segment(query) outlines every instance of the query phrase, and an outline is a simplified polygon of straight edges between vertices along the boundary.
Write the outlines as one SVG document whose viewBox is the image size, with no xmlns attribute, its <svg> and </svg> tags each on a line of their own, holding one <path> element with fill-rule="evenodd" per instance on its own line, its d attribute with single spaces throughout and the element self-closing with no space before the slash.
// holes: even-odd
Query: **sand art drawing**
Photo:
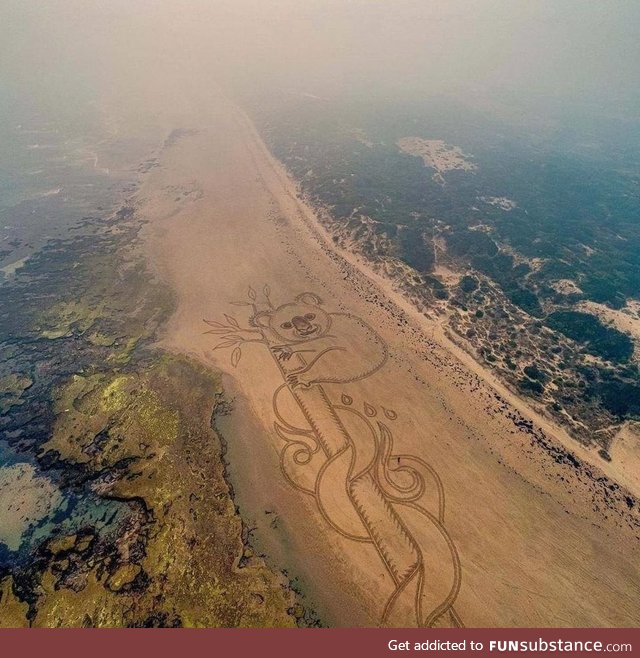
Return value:
<svg viewBox="0 0 640 658">
<path fill-rule="evenodd" d="M 327 312 L 320 297 L 308 291 L 281 305 L 272 304 L 270 287 L 264 286 L 260 303 L 256 292 L 250 287 L 247 301 L 234 304 L 250 308 L 249 326 L 243 328 L 236 318 L 225 314 L 225 322 L 204 320 L 210 327 L 208 333 L 221 337 L 214 349 L 230 348 L 232 366 L 238 366 L 244 346 L 257 343 L 268 349 L 283 380 L 273 394 L 274 430 L 282 441 L 280 452 L 281 472 L 290 485 L 313 499 L 325 522 L 345 539 L 373 545 L 391 582 L 379 624 L 431 626 L 438 624 L 464 625 L 453 607 L 461 586 L 461 570 L 458 552 L 444 524 L 445 500 L 443 485 L 436 471 L 425 461 L 413 455 L 395 453 L 391 426 L 399 417 L 393 409 L 357 401 L 344 389 L 381 371 L 389 357 L 386 343 L 365 321 L 349 313 Z"/>
</svg>

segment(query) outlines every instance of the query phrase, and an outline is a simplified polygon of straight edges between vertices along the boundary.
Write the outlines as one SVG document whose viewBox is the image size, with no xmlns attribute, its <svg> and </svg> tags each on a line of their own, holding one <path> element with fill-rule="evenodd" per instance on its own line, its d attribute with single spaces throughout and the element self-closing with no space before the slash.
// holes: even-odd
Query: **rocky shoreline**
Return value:
<svg viewBox="0 0 640 658">
<path fill-rule="evenodd" d="M 309 624 L 309 617 L 284 576 L 266 566 L 263 559 L 254 555 L 227 481 L 223 444 L 211 421 L 225 404 L 219 377 L 191 360 L 160 351 L 153 346 L 159 328 L 173 310 L 172 293 L 152 278 L 136 245 L 142 221 L 135 213 L 132 196 L 107 220 L 87 218 L 81 227 L 82 235 L 50 243 L 2 286 L 2 417 L 3 461 L 30 461 L 43 482 L 52 482 L 61 493 L 59 506 L 38 518 L 23 518 L 24 532 L 15 551 L 0 545 L 0 626 L 293 626 Z"/>
</svg>

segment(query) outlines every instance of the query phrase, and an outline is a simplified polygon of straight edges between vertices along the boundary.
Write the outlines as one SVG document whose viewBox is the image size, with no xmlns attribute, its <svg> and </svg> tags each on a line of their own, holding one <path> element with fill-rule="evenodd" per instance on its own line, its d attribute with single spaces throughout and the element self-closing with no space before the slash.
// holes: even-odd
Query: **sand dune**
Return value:
<svg viewBox="0 0 640 658">
<path fill-rule="evenodd" d="M 153 264 L 176 292 L 178 304 L 161 343 L 165 348 L 195 356 L 207 365 L 225 371 L 225 387 L 233 397 L 233 412 L 219 422 L 228 443 L 230 467 L 241 512 L 255 528 L 255 541 L 272 560 L 300 582 L 309 599 L 328 623 L 338 625 L 598 626 L 639 624 L 640 562 L 638 513 L 625 503 L 625 493 L 585 460 L 569 455 L 550 425 L 543 430 L 528 420 L 526 407 L 515 409 L 507 392 L 491 385 L 462 353 L 455 354 L 448 342 L 383 281 L 354 258 L 334 250 L 313 221 L 313 211 L 301 203 L 289 178 L 267 151 L 247 118 L 238 108 L 214 94 L 199 101 L 184 135 L 162 151 L 159 166 L 149 173 L 138 197 L 138 209 L 149 222 L 144 239 Z M 176 196 L 175 189 L 198 189 L 198 194 Z"/>
</svg>

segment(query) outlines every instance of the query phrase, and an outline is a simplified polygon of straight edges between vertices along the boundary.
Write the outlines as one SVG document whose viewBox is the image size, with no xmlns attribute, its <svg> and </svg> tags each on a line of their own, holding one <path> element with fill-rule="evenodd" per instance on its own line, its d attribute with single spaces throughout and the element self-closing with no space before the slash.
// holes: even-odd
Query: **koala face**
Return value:
<svg viewBox="0 0 640 658">
<path fill-rule="evenodd" d="M 326 334 L 331 323 L 329 315 L 317 305 L 299 302 L 282 305 L 270 314 L 269 327 L 285 342 L 300 342 L 321 337 Z"/>
<path fill-rule="evenodd" d="M 318 338 L 326 335 L 331 325 L 331 316 L 319 307 L 322 302 L 314 293 L 303 293 L 296 298 L 294 302 L 282 305 L 276 309 L 261 312 L 255 315 L 252 320 L 255 326 L 271 329 L 284 344 L 300 342 Z"/>
</svg>

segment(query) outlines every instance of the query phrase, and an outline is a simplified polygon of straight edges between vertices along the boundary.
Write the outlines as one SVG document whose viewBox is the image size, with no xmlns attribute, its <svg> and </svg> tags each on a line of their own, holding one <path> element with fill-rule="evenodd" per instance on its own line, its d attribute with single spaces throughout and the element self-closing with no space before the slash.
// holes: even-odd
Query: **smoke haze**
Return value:
<svg viewBox="0 0 640 658">
<path fill-rule="evenodd" d="M 577 0 L 396 0 L 392 1 L 338 0 L 254 0 L 102 1 L 56 0 L 52 2 L 4 2 L 0 11 L 0 81 L 3 106 L 40 103 L 68 107 L 75 103 L 117 95 L 143 110 L 148 89 L 179 88 L 181 79 L 196 80 L 202 87 L 219 82 L 243 94 L 300 92 L 322 96 L 357 95 L 406 98 L 445 94 L 483 102 L 505 102 L 536 111 L 589 112 L 637 117 L 640 41 L 636 38 L 640 20 L 640 6 L 631 0 L 592 4 Z"/>
</svg>

